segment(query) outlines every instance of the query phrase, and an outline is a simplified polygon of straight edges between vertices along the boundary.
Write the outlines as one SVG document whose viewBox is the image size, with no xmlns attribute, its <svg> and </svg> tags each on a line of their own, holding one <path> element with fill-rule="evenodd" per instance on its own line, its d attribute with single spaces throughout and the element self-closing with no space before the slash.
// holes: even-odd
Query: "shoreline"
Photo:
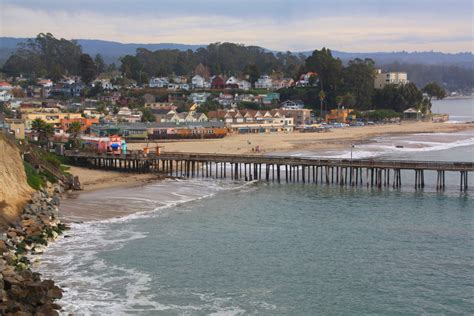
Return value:
<svg viewBox="0 0 474 316">
<path fill-rule="evenodd" d="M 69 193 L 65 197 L 80 194 L 80 193 L 112 188 L 119 188 L 136 187 L 156 181 L 165 179 L 165 176 L 158 174 L 147 173 L 143 174 L 138 174 L 103 170 L 91 169 L 84 167 L 68 166 L 69 168 L 68 172 L 74 176 L 78 176 L 81 184 L 82 190 Z"/>
<path fill-rule="evenodd" d="M 92 169 L 72 166 L 69 172 L 78 177 L 84 189 L 80 191 L 71 192 L 63 196 L 62 211 L 61 209 L 62 219 L 68 222 L 77 222 L 102 220 L 119 218 L 143 211 L 143 209 L 133 210 L 129 207 L 106 201 L 113 196 L 119 197 L 126 196 L 129 189 L 143 187 L 149 184 L 163 181 L 167 177 L 156 174 L 138 174 Z M 267 151 L 261 154 L 275 153 L 283 155 L 300 150 L 309 151 L 326 151 L 347 149 L 352 143 L 358 145 L 367 144 L 377 137 L 388 137 L 400 135 L 414 135 L 422 133 L 435 133 L 458 132 L 466 130 L 474 130 L 474 123 L 467 126 L 456 124 L 429 124 L 427 129 L 424 125 L 420 131 L 419 126 L 411 125 L 405 130 L 400 130 L 400 125 L 388 126 L 393 128 L 389 131 L 378 126 L 364 130 L 360 128 L 348 129 L 321 134 L 307 134 L 303 133 L 294 135 L 283 134 L 247 135 L 237 135 L 231 136 L 231 144 L 236 141 L 246 141 L 243 137 L 250 136 L 277 141 L 277 146 L 272 147 L 273 151 Z M 279 138 L 286 135 L 290 137 L 303 137 L 295 140 L 291 138 L 282 140 L 284 150 L 278 150 Z M 219 149 L 220 144 L 214 141 L 206 142 L 208 146 L 201 146 L 206 149 L 212 146 Z M 86 209 L 79 204 L 87 200 L 95 202 Z M 180 142 L 175 145 L 185 148 L 191 143 Z M 417 132 L 413 133 L 413 127 L 416 127 Z M 320 139 L 310 139 L 316 136 Z M 346 134 L 351 131 L 351 135 Z"/>
<path fill-rule="evenodd" d="M 165 143 L 164 147 L 170 151 L 186 152 L 209 153 L 254 154 L 251 149 L 258 146 L 264 150 L 260 154 L 265 155 L 274 153 L 279 154 L 286 154 L 297 151 L 328 151 L 346 149 L 353 144 L 357 145 L 368 144 L 376 137 L 390 137 L 402 135 L 412 135 L 430 133 L 452 133 L 466 131 L 474 131 L 474 123 L 458 124 L 423 122 L 409 122 L 401 125 L 393 124 L 335 129 L 325 133 L 302 133 L 246 134 L 234 134 L 222 139 L 196 140 Z M 65 198 L 82 194 L 80 193 L 116 188 L 124 188 L 137 187 L 165 179 L 165 176 L 157 174 L 138 174 L 104 170 L 91 169 L 84 167 L 69 166 L 68 172 L 78 177 L 81 184 L 82 190 L 66 194 Z M 148 143 L 132 143 L 128 145 L 132 150 L 143 149 Z"/>
<path fill-rule="evenodd" d="M 458 132 L 468 130 L 474 130 L 474 123 L 459 124 L 451 123 L 416 122 L 404 122 L 401 124 L 393 124 L 369 126 L 344 128 L 333 128 L 329 132 L 315 133 L 301 133 L 297 132 L 289 133 L 251 134 L 236 134 L 230 135 L 222 139 L 214 139 L 195 141 L 190 141 L 168 142 L 160 144 L 165 151 L 207 153 L 226 154 L 224 153 L 241 154 L 253 154 L 252 149 L 258 146 L 262 151 L 261 154 L 267 154 L 277 152 L 285 153 L 302 149 L 309 150 L 326 150 L 337 149 L 349 146 L 353 143 L 358 144 L 369 142 L 372 138 L 425 133 Z M 129 143 L 129 149 L 134 150 L 141 150 L 148 145 L 145 141 L 141 143 Z M 153 143 L 150 147 L 160 143 Z"/>
</svg>

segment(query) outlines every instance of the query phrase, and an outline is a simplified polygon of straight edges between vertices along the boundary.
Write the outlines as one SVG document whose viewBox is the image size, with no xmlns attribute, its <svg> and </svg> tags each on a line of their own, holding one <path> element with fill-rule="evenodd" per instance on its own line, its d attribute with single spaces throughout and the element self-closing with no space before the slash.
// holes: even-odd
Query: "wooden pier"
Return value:
<svg viewBox="0 0 474 316">
<path fill-rule="evenodd" d="M 361 186 L 381 188 L 386 187 L 400 188 L 402 184 L 402 170 L 414 171 L 414 189 L 422 189 L 425 185 L 425 171 L 437 173 L 436 182 L 436 190 L 444 190 L 446 186 L 445 177 L 445 172 L 456 172 L 460 174 L 460 191 L 468 191 L 468 173 L 474 170 L 474 163 L 468 162 L 441 162 L 392 160 L 344 159 L 318 159 L 298 157 L 249 155 L 183 153 L 179 152 L 166 152 L 159 155 L 153 154 L 146 155 L 141 152 L 130 152 L 125 155 L 109 154 L 104 154 L 76 151 L 66 151 L 65 155 L 78 165 L 110 170 L 141 173 L 155 172 L 177 177 L 228 178 L 247 181 L 260 180 L 277 182 L 294 183 L 335 184 L 343 186 Z"/>
</svg>

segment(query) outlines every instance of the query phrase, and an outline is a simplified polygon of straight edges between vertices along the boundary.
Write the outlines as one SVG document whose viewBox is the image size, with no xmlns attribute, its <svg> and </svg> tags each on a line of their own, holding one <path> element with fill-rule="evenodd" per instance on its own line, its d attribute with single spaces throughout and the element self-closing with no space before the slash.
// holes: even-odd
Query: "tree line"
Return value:
<svg viewBox="0 0 474 316">
<path fill-rule="evenodd" d="M 172 74 L 190 76 L 197 74 L 204 76 L 215 74 L 245 76 L 253 84 L 261 74 L 268 74 L 277 77 L 289 77 L 298 80 L 300 74 L 311 71 L 318 73 L 317 80 L 312 87 L 301 89 L 293 88 L 279 90 L 282 100 L 291 99 L 301 99 L 310 107 L 318 110 L 344 106 L 359 110 L 390 109 L 400 112 L 409 107 L 415 107 L 426 110 L 430 109 L 430 99 L 424 100 L 422 91 L 414 83 L 398 86 L 389 85 L 379 90 L 374 89 L 375 62 L 370 59 L 354 59 L 345 64 L 338 58 L 333 57 L 331 50 L 327 48 L 316 50 L 308 57 L 290 53 L 274 53 L 256 46 L 248 46 L 231 43 L 214 43 L 195 51 L 165 50 L 151 51 L 141 48 L 137 50 L 135 55 L 126 55 L 121 60 L 120 70 L 125 78 L 136 80 L 140 84 L 148 83 L 149 78 L 153 76 L 167 76 Z M 84 53 L 77 42 L 56 38 L 50 33 L 41 33 L 35 38 L 23 43 L 4 65 L 3 70 L 7 75 L 15 76 L 22 75 L 34 78 L 47 77 L 57 81 L 65 75 L 79 75 L 84 83 L 89 84 L 102 72 L 108 69 L 100 55 L 93 57 Z M 431 85 L 428 89 L 435 97 L 444 97 L 444 91 L 438 84 L 435 89 Z M 447 77 L 434 76 L 433 80 L 446 80 Z M 397 72 L 404 69 L 398 69 L 393 68 Z"/>
<path fill-rule="evenodd" d="M 87 84 L 94 80 L 98 74 L 105 71 L 107 67 L 100 54 L 97 54 L 94 59 L 88 54 L 83 53 L 80 45 L 75 40 L 57 39 L 50 33 L 40 33 L 33 39 L 28 39 L 25 43 L 21 43 L 14 54 L 9 57 L 3 66 L 2 71 L 9 76 L 22 76 L 29 79 L 44 78 L 49 78 L 56 82 L 64 76 L 73 75 L 81 76 L 82 81 Z"/>
</svg>

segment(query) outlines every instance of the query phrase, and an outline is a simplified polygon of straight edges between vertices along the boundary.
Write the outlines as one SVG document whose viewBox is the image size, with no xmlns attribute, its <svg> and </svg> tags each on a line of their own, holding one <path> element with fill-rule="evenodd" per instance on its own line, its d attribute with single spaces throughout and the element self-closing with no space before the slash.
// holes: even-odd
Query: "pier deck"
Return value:
<svg viewBox="0 0 474 316">
<path fill-rule="evenodd" d="M 391 185 L 395 188 L 401 187 L 401 170 L 412 170 L 415 174 L 415 188 L 419 189 L 425 186 L 424 171 L 433 171 L 437 173 L 436 187 L 439 191 L 445 189 L 445 172 L 460 172 L 460 189 L 465 192 L 468 188 L 468 173 L 474 170 L 474 163 L 470 162 L 409 161 L 401 160 L 351 159 L 324 159 L 284 156 L 259 155 L 207 154 L 197 153 L 167 152 L 157 155 L 153 153 L 145 155 L 141 152 L 132 152 L 122 155 L 76 151 L 66 151 L 65 156 L 70 157 L 76 164 L 98 168 L 118 170 L 132 172 L 158 172 L 170 175 L 186 177 L 202 177 L 225 178 L 229 176 L 233 179 L 277 181 L 282 182 L 305 182 L 360 186 L 364 185 L 381 188 Z"/>
</svg>

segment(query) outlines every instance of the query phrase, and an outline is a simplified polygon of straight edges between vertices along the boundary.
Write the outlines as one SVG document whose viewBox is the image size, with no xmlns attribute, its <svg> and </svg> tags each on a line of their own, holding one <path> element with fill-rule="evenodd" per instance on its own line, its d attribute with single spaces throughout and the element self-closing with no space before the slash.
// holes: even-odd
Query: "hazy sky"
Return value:
<svg viewBox="0 0 474 316">
<path fill-rule="evenodd" d="M 57 37 L 80 39 L 100 39 L 131 43 L 170 43 L 203 44 L 228 41 L 261 46 L 277 50 L 310 50 L 324 46 L 337 50 L 357 52 L 390 51 L 422 51 L 431 50 L 449 52 L 473 51 L 473 0 L 324 0 L 192 0 L 72 0 L 0 0 L 0 36 L 30 37 L 42 32 L 51 32 Z"/>
</svg>

